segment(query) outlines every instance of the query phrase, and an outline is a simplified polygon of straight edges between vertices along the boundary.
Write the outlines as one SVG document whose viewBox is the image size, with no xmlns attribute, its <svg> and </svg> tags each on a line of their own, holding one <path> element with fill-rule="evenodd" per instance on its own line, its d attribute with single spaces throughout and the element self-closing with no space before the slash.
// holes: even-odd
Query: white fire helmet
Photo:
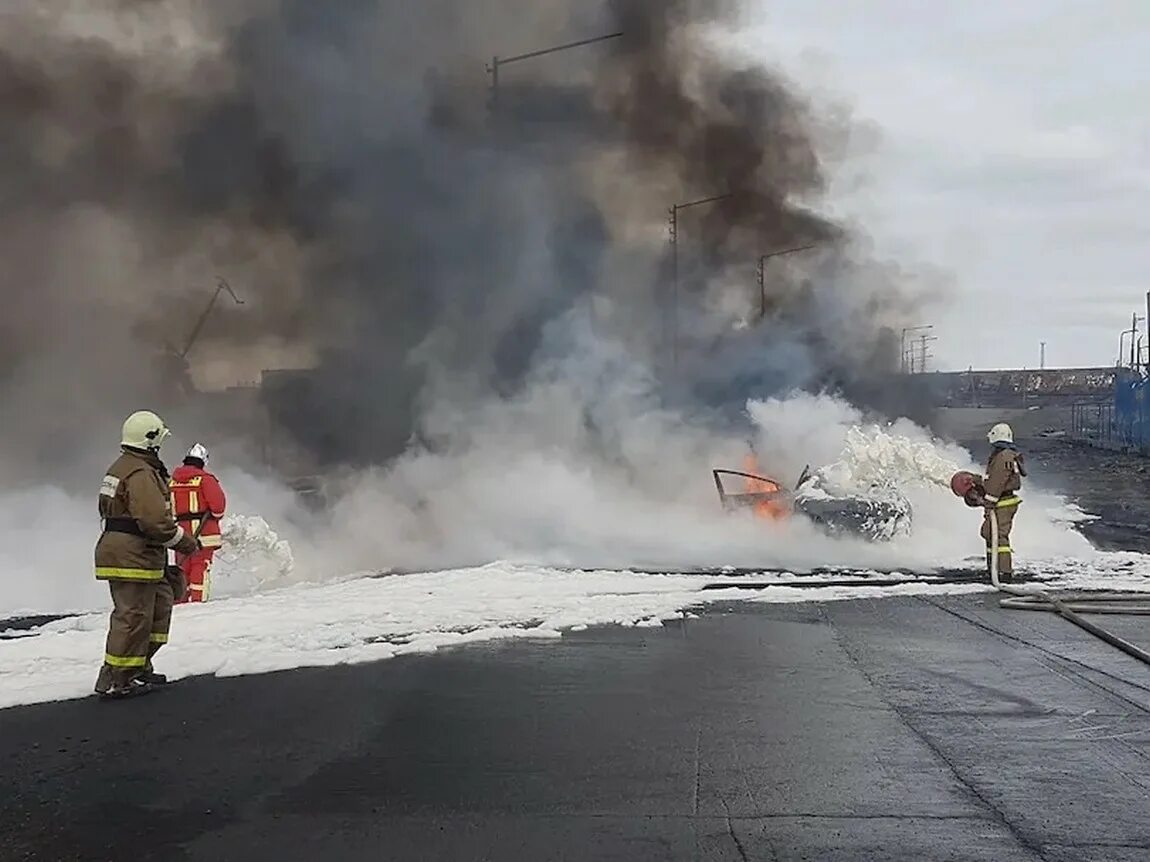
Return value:
<svg viewBox="0 0 1150 862">
<path fill-rule="evenodd" d="M 1014 443 L 1013 431 L 1010 425 L 1005 423 L 998 423 L 992 427 L 988 433 L 987 438 L 991 444 L 1006 443 Z"/>
<path fill-rule="evenodd" d="M 209 459 L 209 450 L 203 444 L 195 443 L 190 448 L 187 453 L 186 457 L 198 459 L 206 464 Z"/>
<path fill-rule="evenodd" d="M 128 417 L 123 423 L 121 445 L 137 449 L 158 451 L 170 433 L 163 420 L 157 415 L 150 411 L 137 411 Z"/>
</svg>

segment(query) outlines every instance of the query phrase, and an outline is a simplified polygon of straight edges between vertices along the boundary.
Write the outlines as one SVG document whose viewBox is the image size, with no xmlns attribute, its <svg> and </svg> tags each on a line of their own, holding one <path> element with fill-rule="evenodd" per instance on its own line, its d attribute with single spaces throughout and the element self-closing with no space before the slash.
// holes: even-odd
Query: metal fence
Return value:
<svg viewBox="0 0 1150 862">
<path fill-rule="evenodd" d="M 1089 402 L 1072 404 L 1070 433 L 1072 437 L 1083 441 L 1104 444 L 1115 443 L 1113 415 L 1115 406 L 1112 402 L 1100 403 Z"/>
<path fill-rule="evenodd" d="M 1072 406 L 1071 435 L 1078 439 L 1112 448 L 1150 454 L 1150 378 L 1124 368 L 1115 377 L 1112 401 L 1104 403 L 1077 403 Z"/>
</svg>

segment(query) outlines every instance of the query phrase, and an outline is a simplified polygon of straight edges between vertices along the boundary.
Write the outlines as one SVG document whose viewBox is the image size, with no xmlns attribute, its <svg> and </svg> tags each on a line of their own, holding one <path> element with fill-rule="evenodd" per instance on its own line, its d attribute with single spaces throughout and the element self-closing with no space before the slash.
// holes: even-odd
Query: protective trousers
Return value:
<svg viewBox="0 0 1150 862">
<path fill-rule="evenodd" d="M 173 600 L 172 588 L 164 581 L 142 581 L 108 580 L 114 607 L 111 614 L 104 661 L 96 686 L 96 691 L 103 693 L 114 687 L 126 686 L 134 677 L 151 670 L 151 659 L 169 637 Z"/>
<path fill-rule="evenodd" d="M 1010 538 L 1013 521 L 1017 511 L 1017 503 L 986 510 L 980 533 L 986 544 L 987 568 L 990 572 L 992 555 L 997 553 L 998 559 L 998 572 L 1001 578 L 1008 579 L 1012 574 L 1012 548 L 1010 542 Z M 991 518 L 996 520 L 998 528 L 998 543 L 996 547 L 992 545 Z"/>
<path fill-rule="evenodd" d="M 192 603 L 208 601 L 210 589 L 210 574 L 215 548 L 203 548 L 189 555 L 176 555 L 176 562 L 184 572 L 187 582 L 187 588 L 184 598 L 178 603 Z"/>
</svg>

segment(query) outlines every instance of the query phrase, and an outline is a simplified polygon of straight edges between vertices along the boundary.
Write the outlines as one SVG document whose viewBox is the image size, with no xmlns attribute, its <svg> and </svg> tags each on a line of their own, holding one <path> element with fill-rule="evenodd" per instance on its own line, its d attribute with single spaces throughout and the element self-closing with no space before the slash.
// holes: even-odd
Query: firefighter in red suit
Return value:
<svg viewBox="0 0 1150 862">
<path fill-rule="evenodd" d="M 198 535 L 201 549 L 187 555 L 176 553 L 176 563 L 184 572 L 188 588 L 179 603 L 206 601 L 209 596 L 211 559 L 221 544 L 220 518 L 224 515 L 226 506 L 225 494 L 217 478 L 205 469 L 209 456 L 208 448 L 197 443 L 190 448 L 181 466 L 173 471 L 170 482 L 173 510 L 177 522 L 190 535 Z"/>
</svg>

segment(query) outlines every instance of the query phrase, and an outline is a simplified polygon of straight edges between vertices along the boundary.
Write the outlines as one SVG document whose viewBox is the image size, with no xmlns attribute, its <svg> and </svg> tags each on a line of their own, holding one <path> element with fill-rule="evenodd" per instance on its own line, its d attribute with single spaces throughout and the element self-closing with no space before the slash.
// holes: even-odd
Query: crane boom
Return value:
<svg viewBox="0 0 1150 862">
<path fill-rule="evenodd" d="M 195 324 L 185 347 L 179 356 L 185 358 L 197 340 L 221 292 L 226 290 L 237 305 L 243 305 L 244 301 L 239 298 L 225 279 L 217 277 L 217 287 L 207 305 Z"/>
</svg>

